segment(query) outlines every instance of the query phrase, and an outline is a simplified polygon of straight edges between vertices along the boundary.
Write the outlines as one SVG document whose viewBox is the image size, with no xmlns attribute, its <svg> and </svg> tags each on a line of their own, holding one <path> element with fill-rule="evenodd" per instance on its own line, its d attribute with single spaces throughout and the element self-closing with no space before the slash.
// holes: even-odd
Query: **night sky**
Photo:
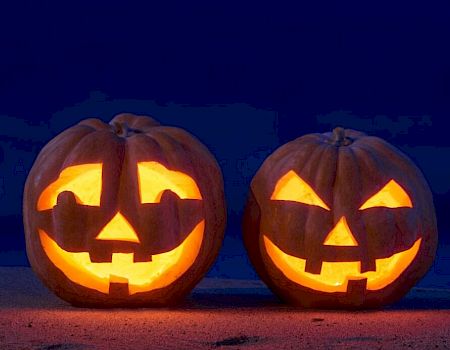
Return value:
<svg viewBox="0 0 450 350">
<path fill-rule="evenodd" d="M 145 4 L 98 2 L 87 4 L 45 1 L 18 1 L 0 5 L 0 197 L 0 215 L 2 226 L 0 234 L 0 265 L 26 265 L 21 209 L 23 185 L 37 152 L 55 135 L 84 118 L 97 117 L 107 121 L 120 111 L 151 115 L 164 124 L 183 127 L 204 142 L 218 159 L 224 173 L 229 215 L 227 232 L 223 250 L 211 274 L 236 278 L 256 277 L 248 263 L 241 243 L 240 220 L 250 180 L 264 159 L 283 143 L 310 132 L 325 132 L 338 125 L 363 131 L 386 139 L 408 154 L 422 169 L 432 188 L 438 217 L 440 248 L 434 270 L 450 276 L 445 246 L 450 245 L 450 140 L 447 126 L 450 113 L 450 9 L 449 3 L 377 2 L 316 3 L 297 2 L 296 6 L 253 2 L 149 2 Z"/>
</svg>

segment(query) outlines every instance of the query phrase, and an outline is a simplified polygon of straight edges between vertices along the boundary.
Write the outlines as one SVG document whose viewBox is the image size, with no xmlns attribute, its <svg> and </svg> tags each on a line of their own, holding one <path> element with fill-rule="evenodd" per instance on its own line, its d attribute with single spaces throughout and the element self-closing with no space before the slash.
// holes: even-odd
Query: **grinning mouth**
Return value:
<svg viewBox="0 0 450 350">
<path fill-rule="evenodd" d="M 51 261 L 68 279 L 77 284 L 106 294 L 110 293 L 111 283 L 127 285 L 129 295 L 166 287 L 175 281 L 191 267 L 199 253 L 206 222 L 202 220 L 179 246 L 170 251 L 152 256 L 152 260 L 148 262 L 134 262 L 134 253 L 113 253 L 111 262 L 92 263 L 88 252 L 74 253 L 64 250 L 43 230 L 39 229 L 40 240 L 46 254 Z"/>
<path fill-rule="evenodd" d="M 392 255 L 391 257 L 380 259 L 376 259 L 376 270 L 361 273 L 361 263 L 357 261 L 347 262 L 322 262 L 322 265 L 320 274 L 314 274 L 305 271 L 306 260 L 285 253 L 266 236 L 262 234 L 262 240 L 266 251 L 273 262 L 276 266 L 287 278 L 296 283 L 305 287 L 325 292 L 347 292 L 348 282 L 354 280 L 367 280 L 366 289 L 372 291 L 381 289 L 387 286 L 393 282 L 402 274 L 415 258 L 419 250 L 422 238 L 417 239 L 413 245 L 408 249 Z"/>
</svg>

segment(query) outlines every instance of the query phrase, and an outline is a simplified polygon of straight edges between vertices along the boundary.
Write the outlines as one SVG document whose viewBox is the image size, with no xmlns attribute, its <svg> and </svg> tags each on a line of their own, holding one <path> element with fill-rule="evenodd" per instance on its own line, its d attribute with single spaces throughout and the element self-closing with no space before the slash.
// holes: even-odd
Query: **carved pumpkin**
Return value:
<svg viewBox="0 0 450 350">
<path fill-rule="evenodd" d="M 75 305 L 107 307 L 116 306 L 146 306 L 174 304 L 186 295 L 205 274 L 213 262 L 221 245 L 226 217 L 224 199 L 222 174 L 214 158 L 201 143 L 185 131 L 178 128 L 161 126 L 153 118 L 122 114 L 115 117 L 109 125 L 97 119 L 88 119 L 70 128 L 50 141 L 39 154 L 27 179 L 24 194 L 24 221 L 28 257 L 34 270 L 47 286 L 59 296 Z"/>
<path fill-rule="evenodd" d="M 271 289 L 284 300 L 293 304 L 309 307 L 349 308 L 358 307 L 378 307 L 398 300 L 426 273 L 433 261 L 437 244 L 437 229 L 431 192 L 420 170 L 403 153 L 378 137 L 371 137 L 357 131 L 338 128 L 332 133 L 306 135 L 284 145 L 267 158 L 253 179 L 243 221 L 244 242 L 252 262 L 260 276 Z"/>
</svg>

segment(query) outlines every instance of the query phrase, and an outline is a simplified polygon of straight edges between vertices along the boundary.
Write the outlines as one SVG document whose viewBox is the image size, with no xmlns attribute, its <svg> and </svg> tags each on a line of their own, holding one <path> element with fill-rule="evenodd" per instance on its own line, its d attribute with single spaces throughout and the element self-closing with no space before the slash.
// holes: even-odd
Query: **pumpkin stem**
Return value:
<svg viewBox="0 0 450 350">
<path fill-rule="evenodd" d="M 337 127 L 333 129 L 333 142 L 335 146 L 346 146 L 351 144 L 353 140 L 350 138 L 345 136 L 345 129 L 341 127 Z"/>
<path fill-rule="evenodd" d="M 118 122 L 114 121 L 112 124 L 113 129 L 117 136 L 125 138 L 137 133 L 140 133 L 141 131 L 136 129 L 130 128 L 126 122 Z"/>
</svg>

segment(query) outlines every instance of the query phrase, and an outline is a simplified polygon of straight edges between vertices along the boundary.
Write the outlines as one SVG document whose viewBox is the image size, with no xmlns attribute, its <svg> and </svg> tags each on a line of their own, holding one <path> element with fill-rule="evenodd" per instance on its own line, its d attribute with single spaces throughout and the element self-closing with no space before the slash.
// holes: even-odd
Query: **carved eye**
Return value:
<svg viewBox="0 0 450 350">
<path fill-rule="evenodd" d="M 309 205 L 318 206 L 323 208 L 327 210 L 331 210 L 329 208 L 321 199 L 309 185 L 299 176 L 292 170 L 280 178 L 275 187 L 275 189 L 271 197 L 271 200 L 286 201 L 292 201 L 301 203 Z"/>
<path fill-rule="evenodd" d="M 61 192 L 68 191 L 74 193 L 77 203 L 80 204 L 92 206 L 99 206 L 100 202 L 102 187 L 102 163 L 94 163 L 66 167 L 59 175 L 58 179 L 45 188 L 39 197 L 37 205 L 37 210 L 40 211 L 51 209 L 56 205 L 58 196 Z"/>
<path fill-rule="evenodd" d="M 385 207 L 390 208 L 407 207 L 412 208 L 413 206 L 410 198 L 403 188 L 394 180 L 390 180 L 383 188 L 367 200 L 358 210 L 363 210 L 374 207 Z"/>
<path fill-rule="evenodd" d="M 162 195 L 165 190 L 169 190 L 175 193 L 181 199 L 190 199 L 201 200 L 202 196 L 196 183 L 191 177 L 181 172 L 169 170 L 159 163 L 157 162 L 138 162 L 138 171 L 139 187 L 141 203 L 159 203 Z"/>
</svg>

